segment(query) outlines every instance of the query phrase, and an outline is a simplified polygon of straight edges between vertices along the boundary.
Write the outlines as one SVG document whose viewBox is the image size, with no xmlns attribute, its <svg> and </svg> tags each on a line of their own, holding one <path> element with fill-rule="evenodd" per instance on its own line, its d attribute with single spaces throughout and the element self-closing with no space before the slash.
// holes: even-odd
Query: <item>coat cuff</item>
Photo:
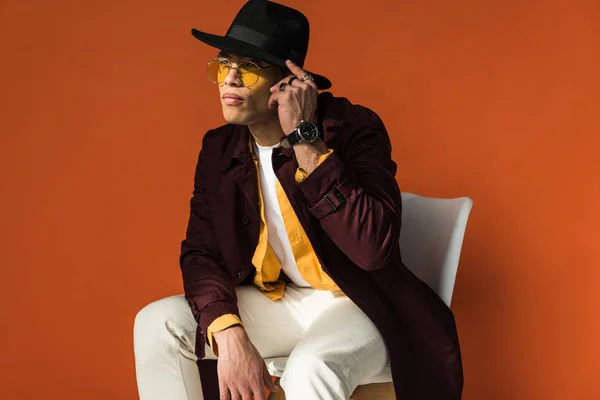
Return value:
<svg viewBox="0 0 600 400">
<path fill-rule="evenodd" d="M 309 203 L 309 210 L 316 218 L 320 219 L 334 212 L 345 204 L 347 198 L 355 188 L 355 179 L 353 174 L 345 171 L 344 163 L 335 153 L 331 153 L 321 164 L 298 185 L 306 197 Z"/>
<path fill-rule="evenodd" d="M 198 331 L 197 338 L 201 338 L 201 344 L 197 340 L 196 347 L 196 353 L 200 359 L 204 358 L 204 349 L 206 337 L 208 331 L 208 327 L 218 318 L 227 314 L 232 314 L 237 316 L 241 320 L 237 304 L 226 300 L 217 300 L 209 303 L 201 309 L 196 308 L 195 318 L 198 324 Z"/>
</svg>

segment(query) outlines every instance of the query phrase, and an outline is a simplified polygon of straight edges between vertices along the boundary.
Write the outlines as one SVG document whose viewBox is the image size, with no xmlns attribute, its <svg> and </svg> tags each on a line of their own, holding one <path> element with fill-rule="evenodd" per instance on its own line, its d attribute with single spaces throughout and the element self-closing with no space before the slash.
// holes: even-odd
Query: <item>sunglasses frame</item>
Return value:
<svg viewBox="0 0 600 400">
<path fill-rule="evenodd" d="M 235 69 L 237 80 L 245 87 L 251 87 L 255 85 L 259 81 L 260 77 L 260 73 L 262 69 L 266 69 L 275 67 L 277 67 L 273 65 L 265 66 L 261 66 L 256 63 L 252 61 L 247 61 L 235 62 L 235 63 L 228 59 L 223 57 L 217 57 L 206 62 L 207 67 L 207 71 L 210 81 L 221 86 L 224 82 L 224 81 L 220 83 L 213 80 L 208 72 L 209 64 L 216 61 L 221 64 L 224 62 L 228 63 L 227 67 L 230 68 L 226 76 L 230 74 L 231 69 Z M 241 78 L 238 68 L 245 64 L 250 64 L 256 67 L 258 71 L 257 78 L 256 82 L 251 85 L 246 85 Z M 236 64 L 235 67 L 232 65 Z"/>
</svg>

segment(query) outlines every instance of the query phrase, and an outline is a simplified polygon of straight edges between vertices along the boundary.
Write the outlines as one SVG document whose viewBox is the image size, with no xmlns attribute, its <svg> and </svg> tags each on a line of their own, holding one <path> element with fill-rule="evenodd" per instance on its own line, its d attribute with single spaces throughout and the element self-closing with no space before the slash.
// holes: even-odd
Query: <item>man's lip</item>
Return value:
<svg viewBox="0 0 600 400">
<path fill-rule="evenodd" d="M 239 100 L 244 100 L 241 97 L 231 93 L 227 93 L 223 95 L 223 99 L 228 98 L 233 98 Z"/>
</svg>

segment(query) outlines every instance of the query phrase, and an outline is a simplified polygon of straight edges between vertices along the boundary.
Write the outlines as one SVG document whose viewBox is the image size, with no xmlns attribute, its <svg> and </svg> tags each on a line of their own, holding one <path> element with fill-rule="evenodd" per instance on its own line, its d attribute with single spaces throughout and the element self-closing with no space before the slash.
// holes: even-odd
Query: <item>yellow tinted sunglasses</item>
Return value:
<svg viewBox="0 0 600 400">
<path fill-rule="evenodd" d="M 238 80 L 245 86 L 248 87 L 252 86 L 258 82 L 261 69 L 271 68 L 275 66 L 264 66 L 262 67 L 251 61 L 245 61 L 238 63 L 236 67 L 234 67 L 232 62 L 226 59 L 221 58 L 217 58 L 207 62 L 207 69 L 208 75 L 211 81 L 219 85 L 223 84 L 231 69 L 236 70 Z"/>
</svg>

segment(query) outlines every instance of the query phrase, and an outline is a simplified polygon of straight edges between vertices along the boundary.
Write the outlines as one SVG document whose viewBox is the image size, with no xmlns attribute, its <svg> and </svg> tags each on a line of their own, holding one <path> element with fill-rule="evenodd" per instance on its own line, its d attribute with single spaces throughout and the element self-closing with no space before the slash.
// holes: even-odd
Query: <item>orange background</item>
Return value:
<svg viewBox="0 0 600 400">
<path fill-rule="evenodd" d="M 471 196 L 476 202 L 465 240 L 453 303 L 463 349 L 466 399 L 598 399 L 600 254 L 598 197 L 600 193 L 598 149 L 600 144 L 599 94 L 600 4 L 596 1 L 445 1 L 281 1 L 301 9 L 313 24 L 307 67 L 332 78 L 333 93 L 376 110 L 385 122 L 393 142 L 393 156 L 400 166 L 397 177 L 402 190 L 437 197 Z M 135 312 L 151 301 L 183 291 L 177 258 L 187 222 L 196 159 L 205 130 L 223 123 L 216 88 L 204 74 L 204 63 L 217 52 L 190 36 L 191 27 L 223 34 L 244 1 L 31 1 L 0 1 L 0 128 L 2 300 L 0 399 L 133 399 L 137 396 L 131 337 Z"/>
</svg>

